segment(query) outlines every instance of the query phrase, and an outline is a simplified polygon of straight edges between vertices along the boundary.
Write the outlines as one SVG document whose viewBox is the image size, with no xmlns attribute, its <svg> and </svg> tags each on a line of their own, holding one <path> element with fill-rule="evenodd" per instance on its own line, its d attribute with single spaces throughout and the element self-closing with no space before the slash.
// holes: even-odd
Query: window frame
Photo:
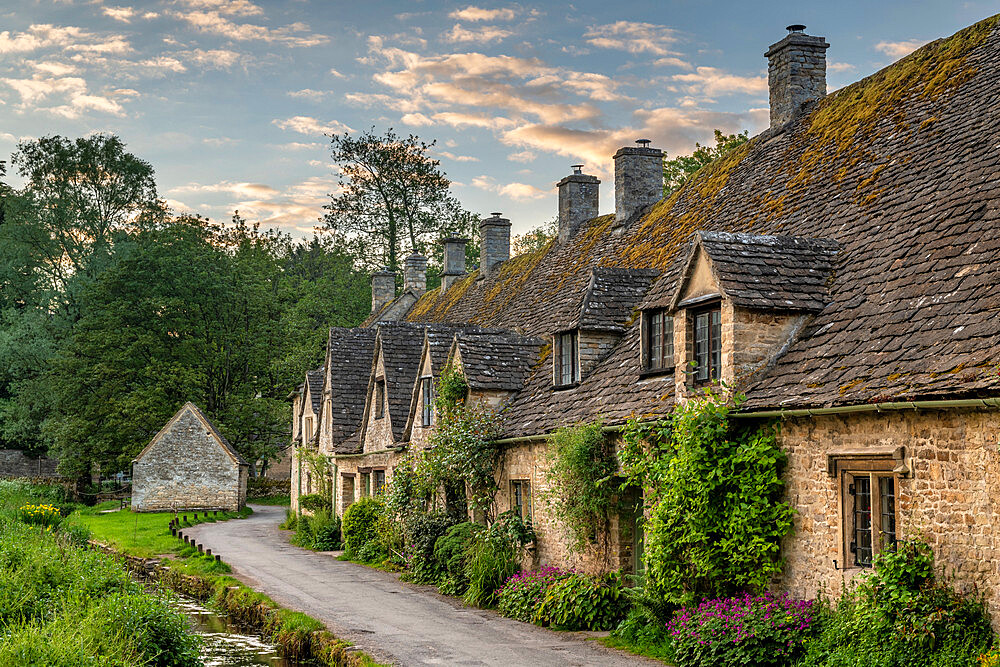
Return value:
<svg viewBox="0 0 1000 667">
<path fill-rule="evenodd" d="M 376 378 L 375 382 L 374 395 L 375 410 L 374 411 L 374 419 L 382 419 L 385 415 L 385 397 L 386 393 L 385 388 L 385 382 L 384 378 Z"/>
<path fill-rule="evenodd" d="M 841 497 L 844 569 L 869 569 L 877 556 L 882 552 L 894 550 L 899 537 L 899 486 L 900 476 L 893 471 L 892 467 L 885 464 L 875 464 L 870 466 L 858 467 L 851 466 L 841 470 Z M 862 487 L 867 487 L 867 508 L 859 508 L 859 498 L 865 497 L 860 492 Z M 891 481 L 891 493 L 886 492 L 885 485 Z M 867 522 L 867 526 L 859 526 L 859 519 Z"/>
<path fill-rule="evenodd" d="M 532 511 L 531 482 L 527 479 L 512 479 L 509 481 L 510 493 L 510 509 L 516 510 L 523 521 L 528 522 L 532 522 Z"/>
<path fill-rule="evenodd" d="M 371 496 L 371 475 L 370 471 L 359 471 L 360 480 L 359 487 L 360 497 L 362 498 Z"/>
<path fill-rule="evenodd" d="M 553 337 L 553 386 L 559 388 L 576 386 L 580 380 L 579 347 L 579 331 L 574 329 L 556 333 Z M 565 373 L 564 358 L 567 341 L 569 344 L 569 362 L 570 366 L 569 373 Z M 568 374 L 569 381 L 564 380 Z"/>
<path fill-rule="evenodd" d="M 716 300 L 710 303 L 690 308 L 689 313 L 691 332 L 691 346 L 692 358 L 695 363 L 692 376 L 694 386 L 708 385 L 715 381 L 721 380 L 722 372 L 722 335 L 721 300 Z M 708 316 L 708 322 L 707 331 L 708 337 L 706 342 L 708 362 L 706 366 L 701 365 L 701 356 L 699 351 L 698 328 L 698 321 L 700 316 Z M 701 369 L 707 366 L 708 371 L 705 377 L 701 377 Z M 712 322 L 712 315 L 718 315 L 718 324 Z"/>
<path fill-rule="evenodd" d="M 385 491 L 386 485 L 386 471 L 383 467 L 378 469 L 373 469 L 371 473 L 372 495 L 373 497 L 381 495 Z M 379 478 L 381 478 L 381 483 L 379 482 Z"/>
<path fill-rule="evenodd" d="M 430 427 L 433 423 L 433 378 L 430 376 L 421 377 L 421 400 L 422 404 L 421 417 L 421 426 L 425 428 Z"/>
<path fill-rule="evenodd" d="M 675 368 L 674 327 L 674 315 L 668 308 L 643 311 L 643 347 L 643 372 L 651 374 L 672 372 Z M 658 350 L 661 362 L 658 366 L 654 364 L 654 350 Z M 655 328 L 658 320 L 660 330 L 659 337 L 655 333 Z M 657 346 L 657 338 L 660 338 Z"/>
</svg>

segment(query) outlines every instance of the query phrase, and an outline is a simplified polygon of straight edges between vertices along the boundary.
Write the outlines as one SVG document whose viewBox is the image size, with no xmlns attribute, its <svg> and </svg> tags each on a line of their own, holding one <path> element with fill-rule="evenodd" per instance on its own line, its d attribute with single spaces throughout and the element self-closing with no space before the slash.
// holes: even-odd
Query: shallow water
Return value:
<svg viewBox="0 0 1000 667">
<path fill-rule="evenodd" d="M 229 624 L 226 619 L 215 612 L 188 598 L 177 597 L 172 605 L 187 616 L 193 622 L 193 630 L 204 638 L 202 659 L 206 667 L 245 667 L 265 665 L 271 667 L 302 667 L 306 664 L 279 657 L 276 647 L 266 642 L 260 636 L 243 634 L 236 628 Z"/>
</svg>

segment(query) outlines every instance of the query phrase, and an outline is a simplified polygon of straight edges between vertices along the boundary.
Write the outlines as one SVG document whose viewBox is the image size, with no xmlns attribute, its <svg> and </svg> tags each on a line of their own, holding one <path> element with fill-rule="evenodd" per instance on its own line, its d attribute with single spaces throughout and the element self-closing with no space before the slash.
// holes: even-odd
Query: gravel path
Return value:
<svg viewBox="0 0 1000 667">
<path fill-rule="evenodd" d="M 290 609 L 302 611 L 325 623 L 334 634 L 352 642 L 379 660 L 399 665 L 462 665 L 543 666 L 595 665 L 613 667 L 629 665 L 661 664 L 615 651 L 575 633 L 561 633 L 500 617 L 493 612 L 462 606 L 461 602 L 438 594 L 433 588 L 399 582 L 397 576 L 289 545 L 286 533 L 277 528 L 285 516 L 283 507 L 253 506 L 254 512 L 248 519 L 202 524 L 183 531 L 222 557 L 238 578 Z"/>
</svg>

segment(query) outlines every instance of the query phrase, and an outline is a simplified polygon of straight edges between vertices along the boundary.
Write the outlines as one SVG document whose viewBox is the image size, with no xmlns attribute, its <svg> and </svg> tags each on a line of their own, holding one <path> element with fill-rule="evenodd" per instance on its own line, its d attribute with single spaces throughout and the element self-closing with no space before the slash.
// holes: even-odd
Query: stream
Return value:
<svg viewBox="0 0 1000 667">
<path fill-rule="evenodd" d="M 205 667 L 245 667 L 265 665 L 271 667 L 304 667 L 308 664 L 279 657 L 276 647 L 266 642 L 260 636 L 240 633 L 239 629 L 229 624 L 225 617 L 191 599 L 180 596 L 176 596 L 172 603 L 175 609 L 185 614 L 193 624 L 192 630 L 203 638 L 204 643 L 201 657 Z"/>
</svg>

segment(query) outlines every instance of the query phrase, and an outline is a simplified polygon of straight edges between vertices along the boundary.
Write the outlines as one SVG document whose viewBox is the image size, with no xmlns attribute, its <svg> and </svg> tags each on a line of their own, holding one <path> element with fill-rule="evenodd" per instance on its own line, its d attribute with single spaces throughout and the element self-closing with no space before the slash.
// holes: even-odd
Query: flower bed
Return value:
<svg viewBox="0 0 1000 667">
<path fill-rule="evenodd" d="M 498 611 L 504 616 L 525 622 L 531 622 L 536 609 L 541 602 L 547 589 L 556 582 L 569 576 L 571 574 L 553 566 L 545 566 L 537 570 L 518 573 L 508 579 L 498 594 Z"/>
</svg>

